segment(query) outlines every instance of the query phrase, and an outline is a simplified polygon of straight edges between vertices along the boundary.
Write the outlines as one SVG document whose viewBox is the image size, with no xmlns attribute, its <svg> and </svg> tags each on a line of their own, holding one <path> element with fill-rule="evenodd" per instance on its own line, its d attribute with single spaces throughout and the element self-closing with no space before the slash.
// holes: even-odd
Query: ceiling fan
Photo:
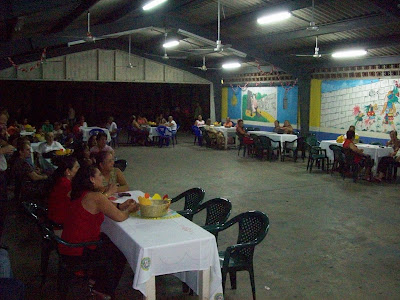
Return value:
<svg viewBox="0 0 400 300">
<path fill-rule="evenodd" d="M 150 53 L 145 53 L 145 55 L 157 57 L 161 58 L 165 60 L 172 59 L 187 59 L 187 56 L 169 56 L 167 52 L 167 48 L 164 47 L 164 54 L 162 55 L 158 55 Z M 168 34 L 166 31 L 164 34 L 164 43 L 166 43 Z"/>
<path fill-rule="evenodd" d="M 319 53 L 318 40 L 318 36 L 316 36 L 314 52 L 314 54 L 295 54 L 296 57 L 308 57 L 321 58 L 322 56 L 323 55 Z"/>
<path fill-rule="evenodd" d="M 217 40 L 216 42 L 212 42 L 212 44 L 208 43 L 209 45 L 214 47 L 210 48 L 196 48 L 188 49 L 188 51 L 193 51 L 197 52 L 201 51 L 214 52 L 221 52 L 232 47 L 232 45 L 228 44 L 223 45 L 220 37 L 221 9 L 221 5 L 220 0 L 218 0 L 218 35 Z M 202 38 L 198 40 L 202 41 L 206 40 L 206 39 L 199 37 Z M 185 35 L 183 31 L 181 33 Z M 179 29 L 178 32 L 179 34 Z"/>
<path fill-rule="evenodd" d="M 75 45 L 82 44 L 88 42 L 95 42 L 95 41 L 104 39 L 104 37 L 97 37 L 93 36 L 90 30 L 90 13 L 88 10 L 87 17 L 87 29 L 86 36 L 85 36 L 78 40 L 70 42 L 68 42 L 68 47 Z"/>
<path fill-rule="evenodd" d="M 204 71 L 204 72 L 208 70 L 212 70 L 210 69 L 214 70 L 221 69 L 219 68 L 208 68 L 206 65 L 206 58 L 207 57 L 203 56 L 203 65 L 199 67 L 192 67 L 203 71 Z"/>
<path fill-rule="evenodd" d="M 120 67 L 133 69 L 134 68 L 138 66 L 132 64 L 131 59 L 131 35 L 129 35 L 129 45 L 128 50 L 129 48 L 128 53 L 128 64 L 123 66 L 117 66 L 115 67 Z"/>
<path fill-rule="evenodd" d="M 311 31 L 318 31 L 319 29 L 319 28 L 316 24 L 314 20 L 314 0 L 312 0 L 312 17 L 308 27 L 307 26 L 306 30 Z"/>
</svg>

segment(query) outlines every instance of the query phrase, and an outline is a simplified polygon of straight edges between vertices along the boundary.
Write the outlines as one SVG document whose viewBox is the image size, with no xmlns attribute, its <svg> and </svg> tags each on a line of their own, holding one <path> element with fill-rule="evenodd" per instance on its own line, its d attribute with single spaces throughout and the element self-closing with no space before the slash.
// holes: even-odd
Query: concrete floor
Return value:
<svg viewBox="0 0 400 300">
<path fill-rule="evenodd" d="M 179 136 L 179 143 L 175 148 L 137 147 L 120 147 L 116 149 L 117 157 L 127 159 L 128 165 L 125 174 L 131 189 L 174 196 L 192 187 L 202 187 L 206 192 L 205 200 L 220 197 L 228 198 L 233 204 L 232 217 L 247 210 L 261 210 L 270 217 L 270 230 L 266 238 L 256 249 L 254 256 L 257 299 L 398 299 L 400 294 L 399 233 L 400 216 L 399 212 L 399 185 L 386 183 L 378 184 L 361 181 L 355 184 L 349 179 L 343 180 L 337 175 L 332 176 L 315 169 L 311 174 L 306 172 L 306 164 L 300 160 L 296 163 L 290 160 L 269 162 L 237 155 L 237 150 L 219 151 L 193 145 L 193 138 L 189 136 Z M 50 264 L 48 280 L 41 293 L 39 287 L 40 240 L 34 225 L 18 212 L 10 212 L 6 220 L 6 228 L 1 241 L 9 246 L 15 277 L 21 279 L 27 286 L 28 299 L 55 299 L 56 256 L 54 255 Z M 157 277 L 157 299 L 198 299 L 182 294 L 180 282 L 172 276 Z M 231 290 L 228 278 L 225 300 L 251 299 L 251 288 L 247 272 L 239 272 L 238 277 L 238 290 Z M 131 289 L 132 273 L 128 265 L 117 291 L 117 299 L 141 299 L 141 294 Z M 219 235 L 219 248 L 223 249 L 228 245 L 234 243 L 236 231 L 230 230 Z M 72 293 L 71 299 L 79 299 L 79 290 Z M 201 223 L 202 219 L 199 215 L 194 221 Z M 173 209 L 179 209 L 180 205 L 174 205 Z"/>
</svg>

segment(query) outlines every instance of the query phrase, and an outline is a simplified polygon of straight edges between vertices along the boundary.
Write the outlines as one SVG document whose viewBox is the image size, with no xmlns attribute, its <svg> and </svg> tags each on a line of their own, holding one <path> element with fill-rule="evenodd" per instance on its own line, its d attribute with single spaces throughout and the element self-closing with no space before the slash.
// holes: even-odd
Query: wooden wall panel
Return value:
<svg viewBox="0 0 400 300">
<path fill-rule="evenodd" d="M 147 59 L 145 61 L 145 81 L 148 82 L 164 82 L 164 67 L 166 66 Z"/>
<path fill-rule="evenodd" d="M 47 59 L 46 60 L 42 65 L 43 71 L 43 79 L 48 80 L 64 80 L 66 77 L 65 67 L 65 63 L 66 59 L 64 55 L 59 57 Z"/>
<path fill-rule="evenodd" d="M 103 81 L 114 81 L 115 79 L 115 51 L 113 50 L 105 50 L 99 49 L 98 52 L 98 80 Z"/>
<path fill-rule="evenodd" d="M 38 66 L 40 67 L 37 67 L 31 71 L 25 72 L 24 72 L 21 70 L 17 70 L 17 78 L 20 79 L 27 80 L 38 79 L 42 79 L 42 65 Z M 32 67 L 35 66 L 36 62 L 32 62 L 34 63 L 29 63 L 21 65 L 20 66 L 20 67 L 28 70 Z"/>
<path fill-rule="evenodd" d="M 72 54 L 67 55 L 66 60 L 66 79 L 69 80 L 83 81 L 90 80 L 97 80 L 98 75 L 97 69 L 98 53 L 97 49 L 88 51 Z"/>
<path fill-rule="evenodd" d="M 135 55 L 131 55 L 131 63 L 134 68 L 128 68 L 129 60 L 129 53 L 121 51 L 116 51 L 115 56 L 116 66 L 115 64 L 116 72 L 116 81 L 144 81 L 144 59 Z"/>
</svg>

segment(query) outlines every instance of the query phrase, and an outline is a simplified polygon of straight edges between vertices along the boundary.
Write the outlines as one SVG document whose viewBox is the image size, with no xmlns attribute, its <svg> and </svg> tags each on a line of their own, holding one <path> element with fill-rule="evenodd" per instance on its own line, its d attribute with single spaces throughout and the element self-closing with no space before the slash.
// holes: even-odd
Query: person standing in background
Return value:
<svg viewBox="0 0 400 300">
<path fill-rule="evenodd" d="M 194 119 L 197 119 L 199 115 L 202 115 L 202 109 L 199 103 L 197 101 L 196 104 L 194 112 Z"/>
</svg>

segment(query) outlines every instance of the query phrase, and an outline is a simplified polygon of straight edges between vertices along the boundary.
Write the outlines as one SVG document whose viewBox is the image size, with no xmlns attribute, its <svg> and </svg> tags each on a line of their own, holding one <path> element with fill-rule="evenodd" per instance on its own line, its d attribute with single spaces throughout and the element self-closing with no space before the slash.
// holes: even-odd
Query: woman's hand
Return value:
<svg viewBox="0 0 400 300">
<path fill-rule="evenodd" d="M 129 199 L 119 205 L 119 209 L 121 210 L 125 210 L 131 205 L 136 202 L 132 199 Z"/>
<path fill-rule="evenodd" d="M 123 210 L 129 213 L 135 212 L 139 210 L 140 208 L 139 204 L 131 199 L 130 199 L 126 201 L 120 205 L 121 210 Z M 133 201 L 129 203 L 125 209 L 122 209 L 123 205 L 129 201 L 131 200 Z"/>
</svg>

